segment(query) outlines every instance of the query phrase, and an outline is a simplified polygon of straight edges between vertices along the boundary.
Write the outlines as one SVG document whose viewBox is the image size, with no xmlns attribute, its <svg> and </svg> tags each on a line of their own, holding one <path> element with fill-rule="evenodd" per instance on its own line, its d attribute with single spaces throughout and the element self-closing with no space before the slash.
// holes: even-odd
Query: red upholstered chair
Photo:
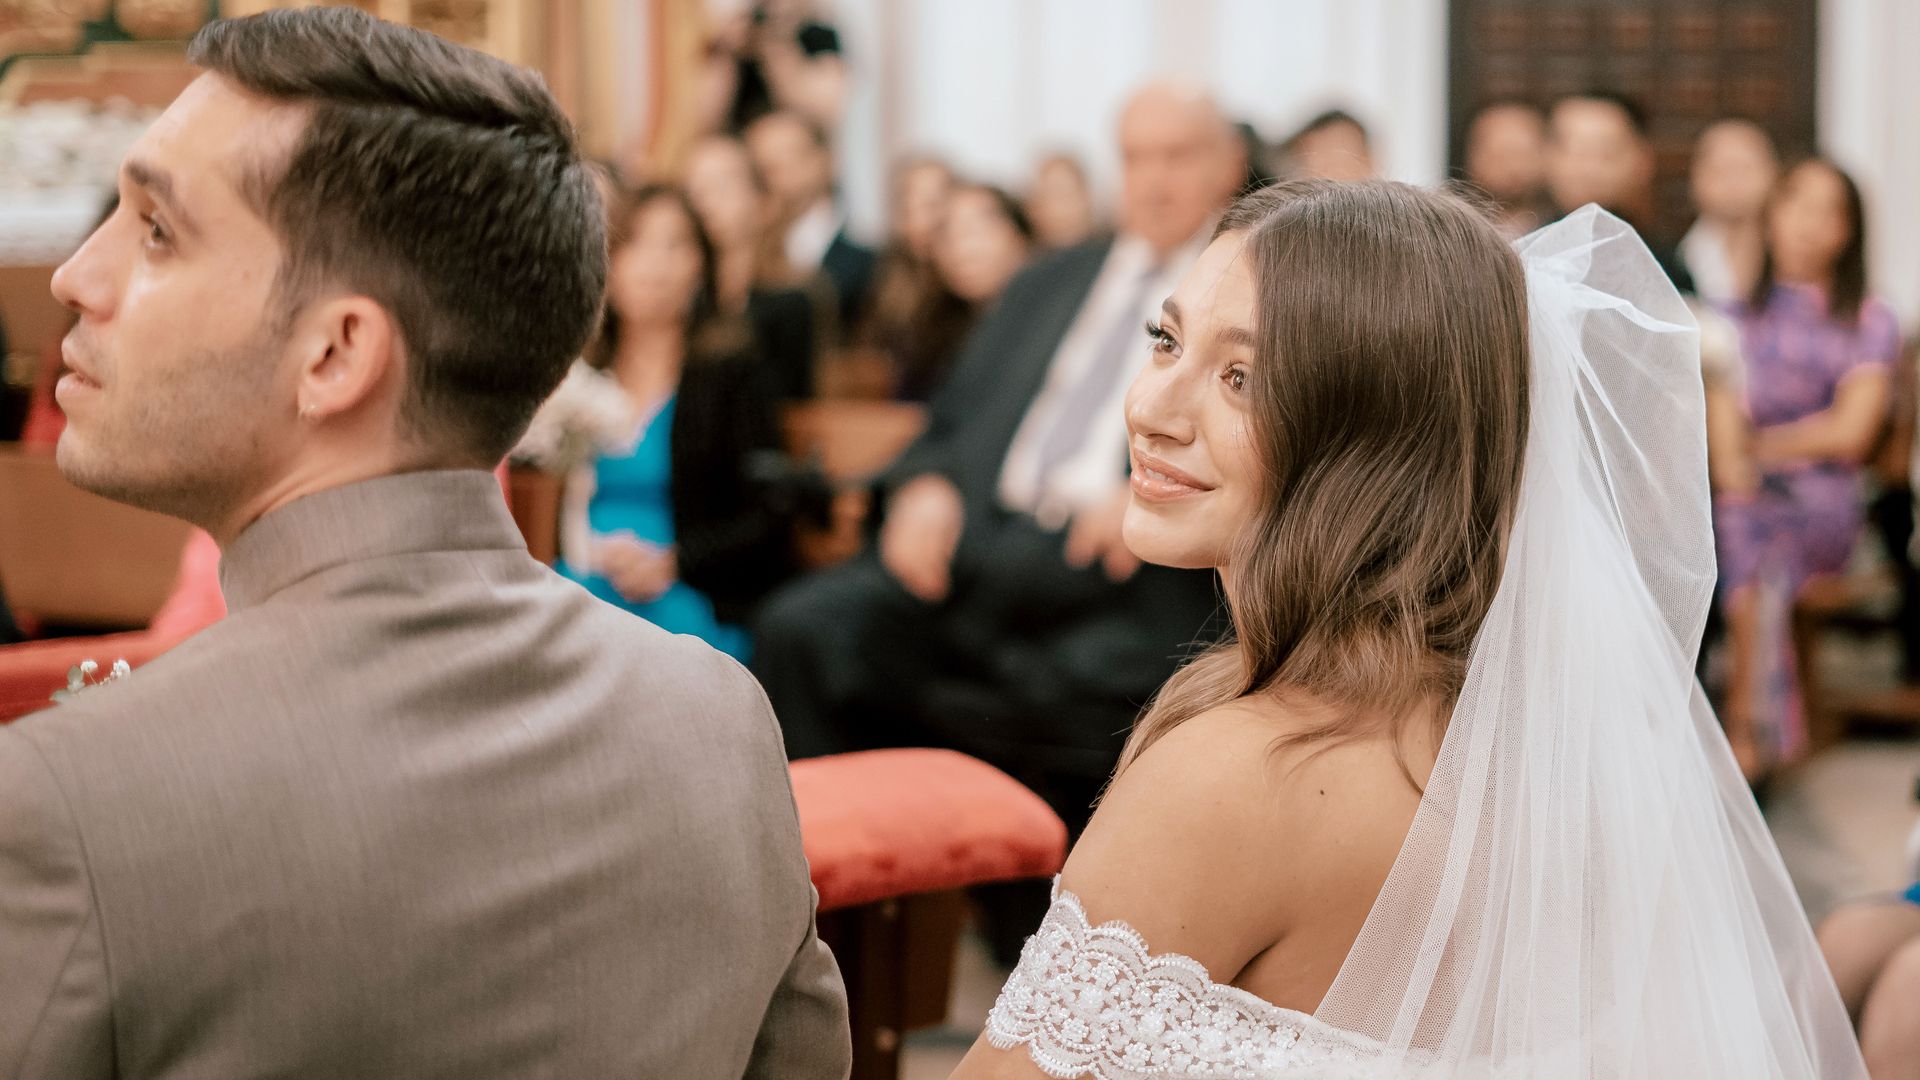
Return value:
<svg viewBox="0 0 1920 1080">
<path fill-rule="evenodd" d="M 52 693 L 64 686 L 69 669 L 86 658 L 96 660 L 104 670 L 120 658 L 137 667 L 226 615 L 218 578 L 220 551 L 210 535 L 195 530 L 182 551 L 179 576 L 173 592 L 146 629 L 122 634 L 40 640 L 0 648 L 0 724 L 47 706 Z"/>
<path fill-rule="evenodd" d="M 182 552 L 179 574 L 174 590 L 146 629 L 122 634 L 48 639 L 0 647 L 0 724 L 46 707 L 53 692 L 64 686 L 68 670 L 85 659 L 97 660 L 103 670 L 120 658 L 137 668 L 227 614 L 219 582 L 220 550 L 210 535 L 195 529 Z M 505 491 L 505 465 L 497 471 Z"/>
<path fill-rule="evenodd" d="M 794 761 L 791 771 L 805 850 L 820 899 L 819 932 L 835 952 L 848 988 L 853 1032 L 854 1080 L 892 1080 L 897 1076 L 900 1037 L 907 1031 L 940 1023 L 947 1015 L 954 952 L 964 913 L 963 890 L 975 885 L 1054 875 L 1065 861 L 1066 826 L 1040 798 L 999 770 L 957 752 L 934 749 L 893 749 Z"/>
<path fill-rule="evenodd" d="M 59 341 L 56 337 L 43 351 L 39 360 L 20 439 L 23 444 L 50 447 L 56 444 L 65 427 L 65 418 L 54 396 L 55 386 L 64 368 Z"/>
</svg>

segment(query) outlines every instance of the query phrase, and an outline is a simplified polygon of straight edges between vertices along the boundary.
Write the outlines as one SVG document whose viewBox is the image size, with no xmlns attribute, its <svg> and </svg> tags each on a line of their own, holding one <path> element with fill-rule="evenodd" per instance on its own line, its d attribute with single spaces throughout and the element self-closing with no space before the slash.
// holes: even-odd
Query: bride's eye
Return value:
<svg viewBox="0 0 1920 1080">
<path fill-rule="evenodd" d="M 1233 392 L 1237 393 L 1245 391 L 1248 378 L 1248 370 L 1240 365 L 1234 365 L 1226 370 L 1221 377 Z"/>
<path fill-rule="evenodd" d="M 1145 331 L 1150 343 L 1150 349 L 1154 354 L 1163 355 L 1172 355 L 1177 348 L 1177 343 L 1163 325 L 1155 322 L 1150 321 L 1145 324 Z"/>
</svg>

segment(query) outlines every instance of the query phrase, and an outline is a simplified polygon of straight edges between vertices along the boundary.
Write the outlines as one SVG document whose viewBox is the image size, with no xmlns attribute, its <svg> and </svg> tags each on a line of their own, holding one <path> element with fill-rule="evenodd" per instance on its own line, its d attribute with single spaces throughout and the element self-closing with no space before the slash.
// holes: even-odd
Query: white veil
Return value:
<svg viewBox="0 0 1920 1080">
<path fill-rule="evenodd" d="M 1694 677 L 1694 660 L 1715 580 L 1697 330 L 1685 306 L 1636 234 L 1618 219 L 1591 206 L 1516 243 L 1529 279 L 1532 417 L 1521 492 L 1500 588 L 1475 643 L 1467 679 L 1414 824 L 1387 881 L 1317 1018 L 1384 1044 L 1405 1075 L 1645 1080 L 1865 1078 L 1852 1031 L 1776 849 Z"/>
</svg>

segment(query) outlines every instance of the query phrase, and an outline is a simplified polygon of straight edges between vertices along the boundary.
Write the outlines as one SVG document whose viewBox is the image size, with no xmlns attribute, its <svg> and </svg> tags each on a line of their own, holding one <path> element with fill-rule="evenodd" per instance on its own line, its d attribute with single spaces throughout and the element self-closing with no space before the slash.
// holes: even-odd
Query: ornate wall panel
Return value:
<svg viewBox="0 0 1920 1080">
<path fill-rule="evenodd" d="M 1769 127 L 1789 155 L 1814 147 L 1817 0 L 1452 0 L 1450 36 L 1450 162 L 1459 167 L 1465 118 L 1478 103 L 1494 97 L 1518 96 L 1545 104 L 1560 95 L 1598 87 L 1623 92 L 1641 101 L 1651 111 L 1658 172 L 1656 232 L 1669 239 L 1687 222 L 1686 173 L 1692 139 L 1707 122 L 1729 113 L 1752 117 Z"/>
</svg>

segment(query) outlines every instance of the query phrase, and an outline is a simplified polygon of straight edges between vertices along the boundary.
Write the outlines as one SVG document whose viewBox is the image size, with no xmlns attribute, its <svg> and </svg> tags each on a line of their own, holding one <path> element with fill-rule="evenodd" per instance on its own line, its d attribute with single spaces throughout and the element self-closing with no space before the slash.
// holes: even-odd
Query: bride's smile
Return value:
<svg viewBox="0 0 1920 1080">
<path fill-rule="evenodd" d="M 1239 235 L 1226 235 L 1211 244 L 1173 296 L 1164 302 L 1160 320 L 1146 327 L 1152 358 L 1129 389 L 1126 408 L 1132 466 L 1131 493 L 1122 533 L 1129 548 L 1146 562 L 1186 568 L 1224 567 L 1232 541 L 1259 499 L 1260 464 L 1247 436 L 1255 367 L 1253 341 L 1254 287 L 1241 256 L 1245 244 Z"/>
</svg>

